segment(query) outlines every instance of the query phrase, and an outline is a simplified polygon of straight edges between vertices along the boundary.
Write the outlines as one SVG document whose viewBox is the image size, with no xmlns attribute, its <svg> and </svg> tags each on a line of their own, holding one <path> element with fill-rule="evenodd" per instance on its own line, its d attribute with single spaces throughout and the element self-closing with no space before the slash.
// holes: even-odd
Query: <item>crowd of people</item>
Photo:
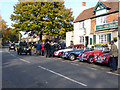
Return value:
<svg viewBox="0 0 120 90">
<path fill-rule="evenodd" d="M 62 43 L 51 41 L 41 42 L 37 41 L 39 42 L 34 42 L 32 45 L 32 46 L 34 49 L 34 54 L 39 55 L 40 55 L 48 57 L 52 57 L 55 50 L 56 51 L 61 49 L 65 49 L 66 47 L 66 45 L 64 41 Z"/>
</svg>

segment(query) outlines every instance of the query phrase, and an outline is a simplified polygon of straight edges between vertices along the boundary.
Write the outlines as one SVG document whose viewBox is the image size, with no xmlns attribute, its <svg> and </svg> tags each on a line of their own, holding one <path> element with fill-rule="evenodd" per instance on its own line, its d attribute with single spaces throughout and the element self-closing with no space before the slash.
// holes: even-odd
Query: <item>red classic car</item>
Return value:
<svg viewBox="0 0 120 90">
<path fill-rule="evenodd" d="M 78 44 L 74 45 L 72 46 L 74 47 L 65 49 L 59 50 L 54 52 L 54 56 L 56 56 L 60 57 L 63 52 L 75 50 L 80 49 L 84 49 L 86 47 L 82 44 Z"/>
<path fill-rule="evenodd" d="M 109 53 L 107 53 L 105 54 L 100 55 L 97 59 L 96 57 L 95 62 L 97 63 L 109 63 L 109 60 L 110 56 L 109 58 Z"/>
<path fill-rule="evenodd" d="M 78 57 L 79 60 L 81 61 L 86 60 L 90 63 L 95 62 L 98 58 L 100 55 L 106 54 L 104 50 L 105 50 L 104 47 L 98 47 L 96 48 L 95 49 L 95 50 L 83 53 L 81 53 Z"/>
<path fill-rule="evenodd" d="M 95 61 L 97 63 L 108 64 L 109 66 L 110 62 L 110 57 L 109 53 L 105 53 L 107 54 L 103 54 L 98 57 Z M 117 65 L 118 63 L 118 57 L 117 59 Z"/>
</svg>

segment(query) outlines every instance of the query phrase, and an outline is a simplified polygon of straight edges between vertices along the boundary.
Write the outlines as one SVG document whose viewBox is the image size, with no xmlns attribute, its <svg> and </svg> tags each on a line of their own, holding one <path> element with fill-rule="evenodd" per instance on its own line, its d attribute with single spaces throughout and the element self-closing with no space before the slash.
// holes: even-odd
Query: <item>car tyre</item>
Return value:
<svg viewBox="0 0 120 90">
<path fill-rule="evenodd" d="M 89 56 L 88 61 L 88 63 L 93 63 L 93 56 Z"/>
<path fill-rule="evenodd" d="M 73 61 L 76 59 L 75 55 L 73 54 L 72 53 L 69 57 L 70 60 Z"/>
<path fill-rule="evenodd" d="M 60 56 L 61 59 L 63 54 L 63 53 L 61 53 Z"/>
</svg>

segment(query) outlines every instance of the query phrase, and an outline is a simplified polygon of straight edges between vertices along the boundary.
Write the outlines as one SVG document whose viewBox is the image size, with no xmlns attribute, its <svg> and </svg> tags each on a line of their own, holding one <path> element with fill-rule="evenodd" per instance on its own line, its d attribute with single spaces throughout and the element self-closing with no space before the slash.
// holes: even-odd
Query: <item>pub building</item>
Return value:
<svg viewBox="0 0 120 90">
<path fill-rule="evenodd" d="M 91 39 L 90 37 L 90 42 L 92 45 L 102 43 L 100 44 L 106 43 L 111 44 L 111 40 L 118 39 L 118 15 L 119 13 L 118 2 L 106 2 L 108 1 L 103 2 L 99 1 L 94 8 L 93 13 L 93 17 L 91 19 L 91 29 L 90 34 L 94 36 Z M 116 43 L 117 47 L 118 45 L 118 40 Z"/>
</svg>

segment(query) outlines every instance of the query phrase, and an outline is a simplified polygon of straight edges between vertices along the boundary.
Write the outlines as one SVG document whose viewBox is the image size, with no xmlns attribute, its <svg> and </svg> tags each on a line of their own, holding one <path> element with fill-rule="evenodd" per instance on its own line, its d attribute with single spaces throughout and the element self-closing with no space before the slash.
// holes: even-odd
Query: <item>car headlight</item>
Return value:
<svg viewBox="0 0 120 90">
<path fill-rule="evenodd" d="M 81 56 L 81 53 L 78 55 Z"/>
<path fill-rule="evenodd" d="M 85 57 L 88 55 L 84 54 L 82 55 Z"/>
<path fill-rule="evenodd" d="M 93 56 L 96 58 L 94 59 L 97 59 L 97 55 Z"/>
<path fill-rule="evenodd" d="M 104 60 L 107 58 L 105 56 L 101 58 Z"/>
<path fill-rule="evenodd" d="M 97 58 L 100 60 L 103 58 L 100 56 Z"/>
<path fill-rule="evenodd" d="M 66 55 L 68 55 L 67 51 L 65 54 Z"/>
</svg>

